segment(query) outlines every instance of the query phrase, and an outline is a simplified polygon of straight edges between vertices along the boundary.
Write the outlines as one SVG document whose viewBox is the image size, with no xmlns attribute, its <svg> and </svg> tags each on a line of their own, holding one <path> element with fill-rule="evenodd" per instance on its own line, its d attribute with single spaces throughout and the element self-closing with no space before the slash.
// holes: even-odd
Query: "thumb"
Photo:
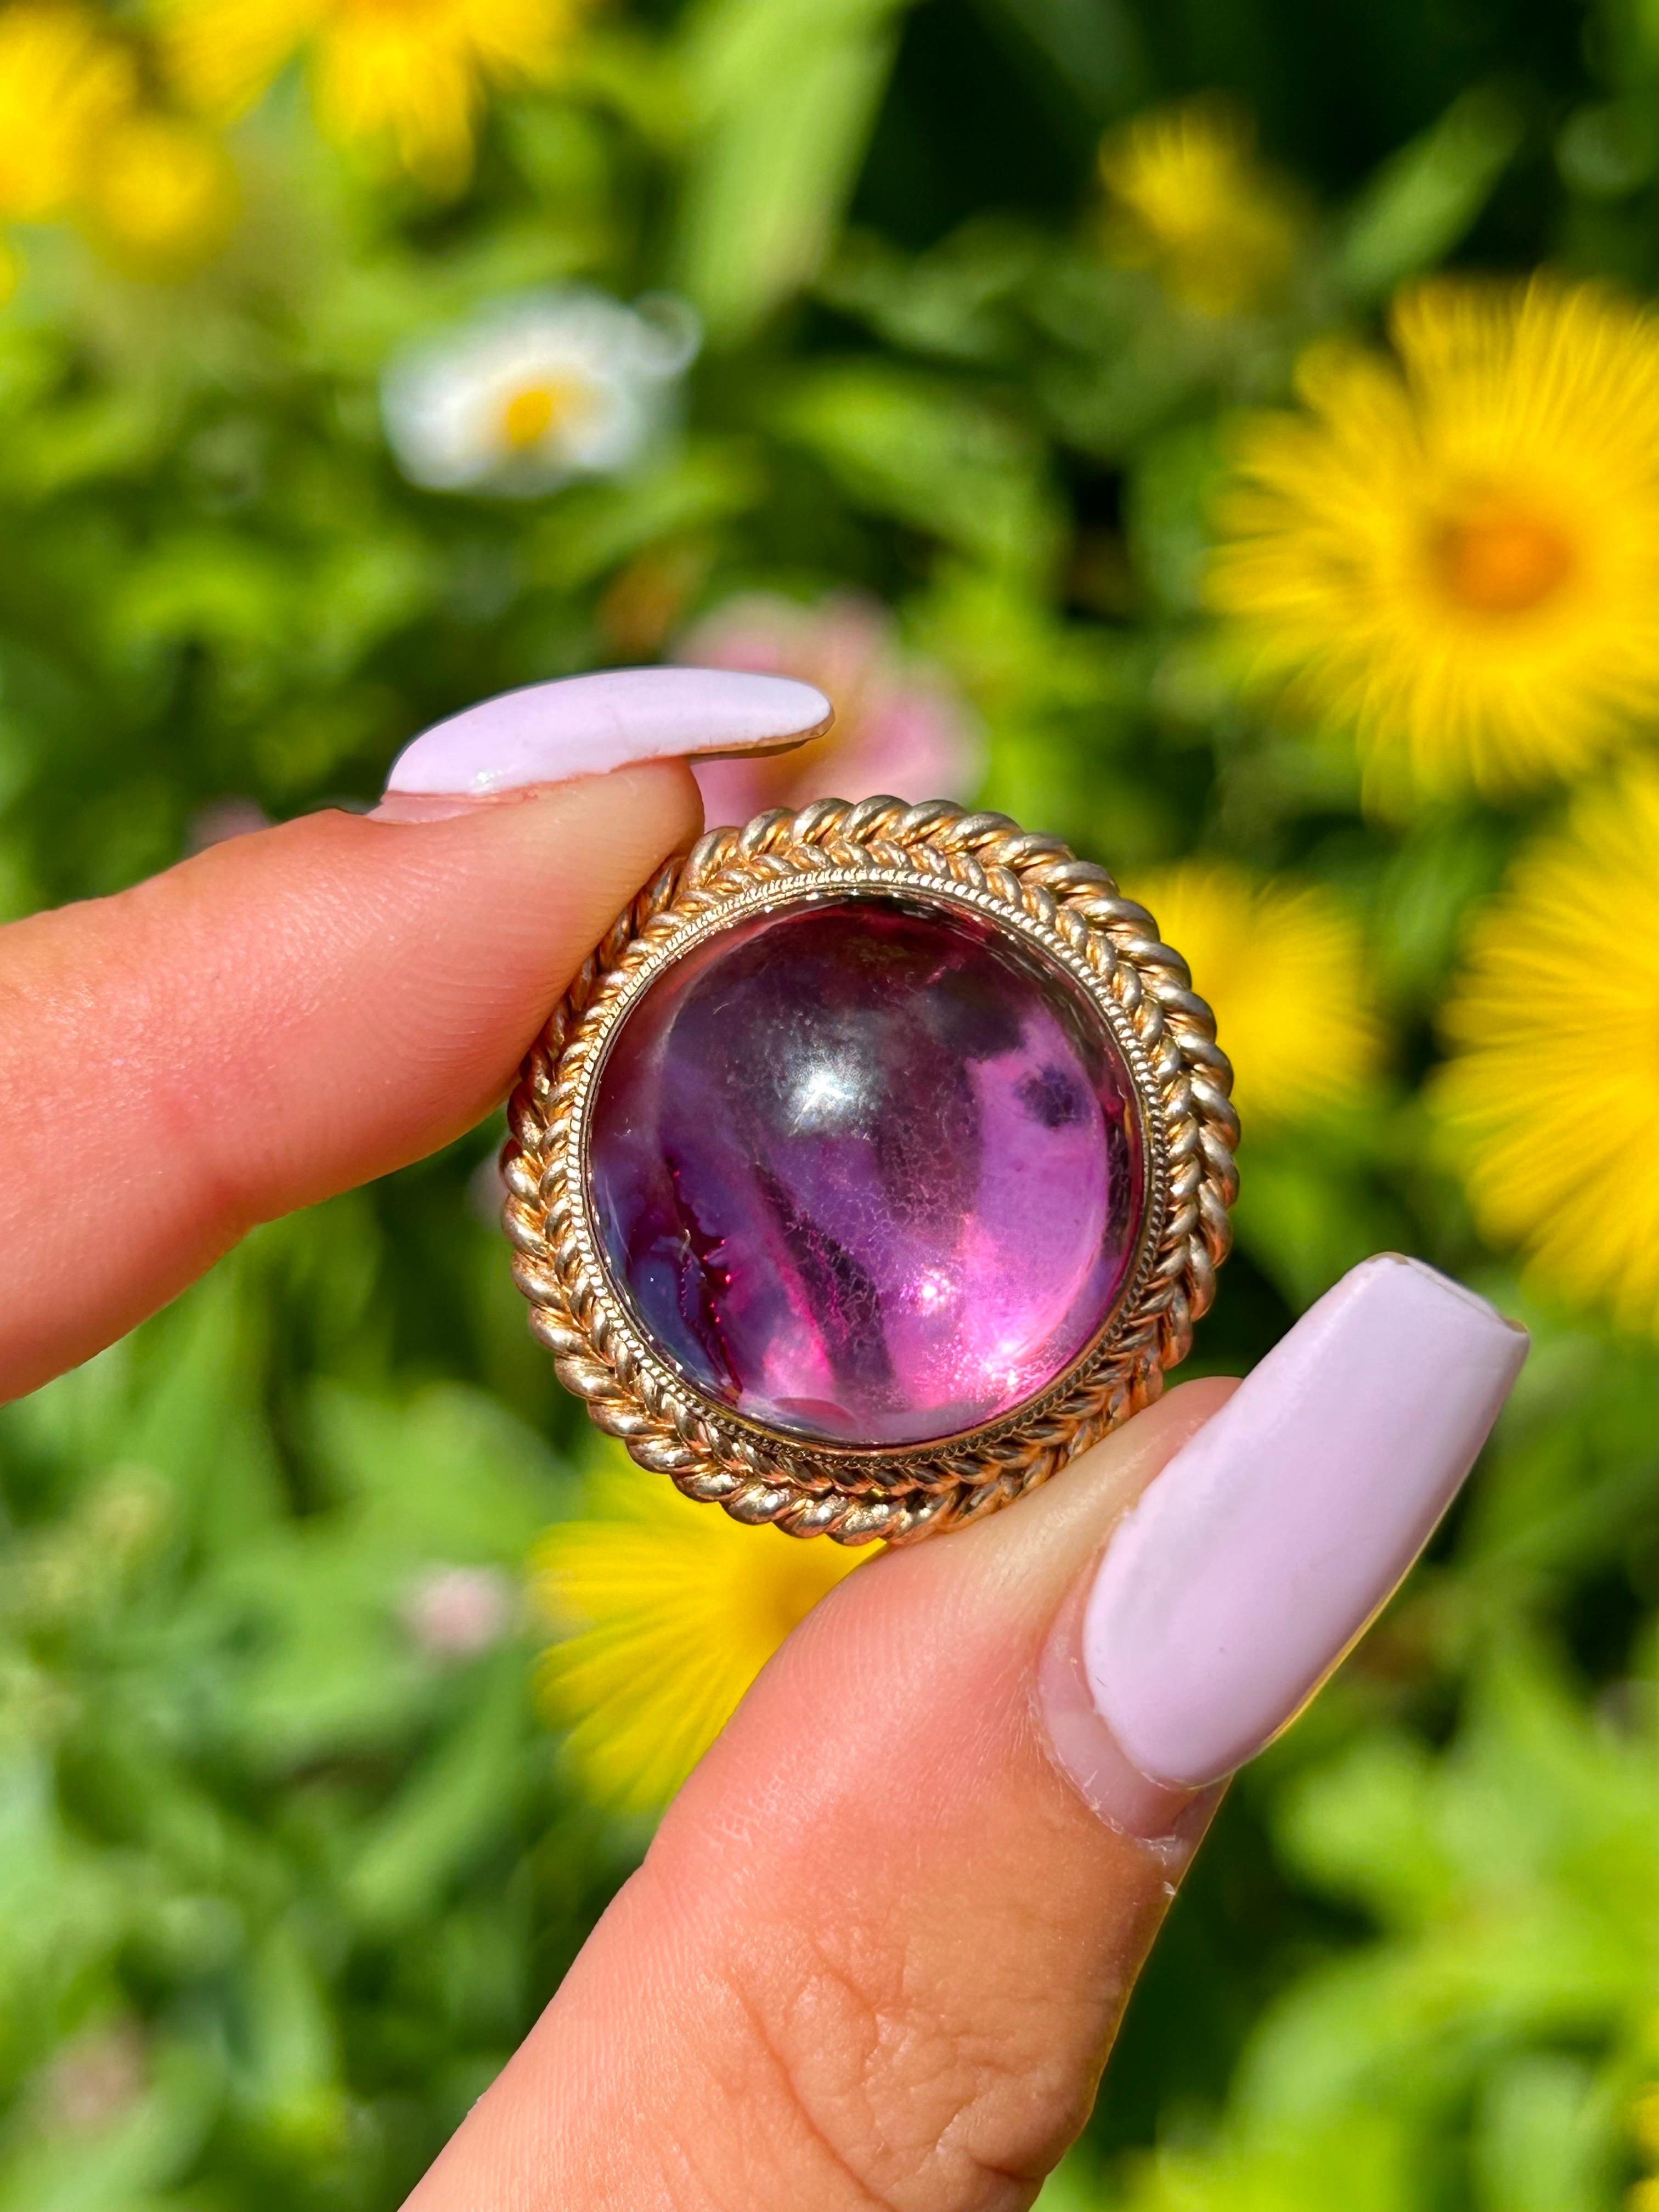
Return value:
<svg viewBox="0 0 1659 2212">
<path fill-rule="evenodd" d="M 820 694 L 793 681 L 708 670 L 614 671 L 539 685 L 485 702 L 419 737 L 401 756 L 373 819 L 326 811 L 217 847 L 118 896 L 30 917 L 0 932 L 0 1396 L 27 1390 L 109 1341 L 177 1291 L 252 1224 L 404 1164 L 457 1136 L 498 1102 L 530 1040 L 592 947 L 659 862 L 696 834 L 699 801 L 684 760 L 705 753 L 779 750 L 820 727 L 829 708 Z"/>
<path fill-rule="evenodd" d="M 1009 2212 L 1027 2203 L 1085 2118 L 1127 1994 L 1224 1776 L 1293 1717 L 1401 1579 L 1465 1476 L 1525 1356 L 1526 1339 L 1480 1300 L 1416 1262 L 1385 1256 L 1357 1270 L 1315 1308 L 1243 1387 L 1199 1382 L 1170 1396 L 1010 1513 L 866 1565 L 838 1586 L 782 1649 L 672 1809 L 642 1869 L 620 1894 L 532 2035 L 412 2197 L 409 2212 L 583 2208 L 585 2212 L 743 2212 L 787 2203 L 799 2212 Z"/>
</svg>

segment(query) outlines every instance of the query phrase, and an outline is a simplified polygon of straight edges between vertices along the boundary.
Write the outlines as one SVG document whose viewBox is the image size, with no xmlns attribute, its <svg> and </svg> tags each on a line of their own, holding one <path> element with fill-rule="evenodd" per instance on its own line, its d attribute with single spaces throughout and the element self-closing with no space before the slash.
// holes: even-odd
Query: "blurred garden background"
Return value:
<svg viewBox="0 0 1659 2212">
<path fill-rule="evenodd" d="M 842 720 L 814 757 L 706 772 L 720 817 L 825 791 L 978 797 L 1110 864 L 1188 957 L 1236 1060 L 1245 1135 L 1237 1246 L 1194 1368 L 1248 1364 L 1347 1264 L 1382 1245 L 1420 1252 L 1528 1319 L 1537 1349 L 1478 1481 L 1410 1585 L 1317 1705 L 1235 1786 L 1145 1979 L 1089 2132 L 1042 2197 L 1043 2212 L 1597 2212 L 1659 2206 L 1659 6 L 1637 0 L 0 0 L 0 905 L 7 915 L 117 888 L 204 843 L 321 804 L 367 805 L 409 735 L 487 692 L 590 667 L 681 657 L 793 670 L 833 692 Z M 492 1127 L 416 1170 L 262 1232 L 137 1335 L 0 1418 L 0 2212 L 375 2212 L 392 2207 L 530 2023 L 649 1835 L 653 1814 L 783 1632 L 854 1559 L 733 1526 L 604 1453 L 527 1335 L 499 1237 Z M 88 1107 L 118 1127 L 120 1095 L 88 1038 Z"/>
</svg>

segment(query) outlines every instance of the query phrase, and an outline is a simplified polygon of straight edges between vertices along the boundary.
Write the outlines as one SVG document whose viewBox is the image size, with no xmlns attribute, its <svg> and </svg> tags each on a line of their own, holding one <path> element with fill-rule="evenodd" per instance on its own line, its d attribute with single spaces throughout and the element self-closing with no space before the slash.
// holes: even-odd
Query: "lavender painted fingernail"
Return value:
<svg viewBox="0 0 1659 2212">
<path fill-rule="evenodd" d="M 1319 1302 L 1163 1471 L 1119 1526 L 1071 1625 L 1074 1669 L 1098 1723 L 1092 1741 L 1073 1711 L 1055 1730 L 1060 1754 L 1102 1811 L 1144 1833 L 1156 1832 L 1183 1795 L 1222 1778 L 1250 1758 L 1298 1712 L 1403 1578 L 1467 1475 L 1527 1356 L 1528 1336 L 1475 1295 L 1416 1261 L 1385 1255 L 1355 1269 Z"/>
<path fill-rule="evenodd" d="M 610 671 L 529 686 L 489 699 L 434 726 L 410 743 L 394 763 L 386 786 L 388 803 L 482 799 L 651 761 L 783 750 L 824 731 L 832 719 L 830 702 L 816 688 L 787 678 L 710 669 L 650 667 Z M 389 814 L 410 812 L 404 804 L 386 808 Z"/>
</svg>

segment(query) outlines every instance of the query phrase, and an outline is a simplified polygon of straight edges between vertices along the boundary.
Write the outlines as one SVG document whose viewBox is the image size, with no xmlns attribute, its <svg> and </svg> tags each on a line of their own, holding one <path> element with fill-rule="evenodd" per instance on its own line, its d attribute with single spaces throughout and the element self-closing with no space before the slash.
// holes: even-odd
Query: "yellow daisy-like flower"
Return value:
<svg viewBox="0 0 1659 2212">
<path fill-rule="evenodd" d="M 198 125 L 161 114 L 134 114 L 115 125 L 104 137 L 91 164 L 82 206 L 86 227 L 107 253 L 148 276 L 181 276 L 210 258 L 225 242 L 236 220 L 238 196 L 234 171 L 221 143 Z"/>
<path fill-rule="evenodd" d="M 1304 227 L 1297 204 L 1283 182 L 1255 156 L 1251 118 L 1236 104 L 1212 94 L 1136 118 L 1105 138 L 1098 165 L 1107 198 L 1103 238 L 1108 256 L 1120 266 L 1152 269 L 1172 299 L 1199 313 L 1220 317 L 1260 306 L 1281 289 L 1292 266 Z"/>
<path fill-rule="evenodd" d="M 1659 2083 L 1654 2083 L 1638 2096 L 1631 2111 L 1631 2131 L 1645 2172 L 1631 2188 L 1627 2200 L 1628 2212 L 1659 2212 Z"/>
<path fill-rule="evenodd" d="M 569 42 L 576 16 L 576 0 L 155 0 L 173 78 L 185 96 L 210 113 L 233 115 L 252 104 L 297 52 L 309 50 L 317 110 L 324 129 L 339 140 L 388 142 L 404 168 L 438 188 L 461 184 L 471 168 L 479 112 L 488 88 L 544 75 Z"/>
<path fill-rule="evenodd" d="M 1565 831 L 1540 840 L 1522 856 L 1504 891 L 1476 921 L 1463 973 L 1443 1018 L 1455 1054 L 1436 1079 L 1435 1102 L 1468 1164 L 1468 1188 L 1481 1228 L 1496 1241 L 1522 1244 L 1538 1282 L 1575 1299 L 1606 1304 L 1625 1323 L 1659 1333 L 1659 1176 L 1649 1165 L 1659 1091 L 1659 771 L 1646 764 L 1581 800 Z"/>
<path fill-rule="evenodd" d="M 867 1555 L 819 1539 L 804 1542 L 769 1528 L 743 1528 L 717 1508 L 686 1500 L 665 1477 L 637 1468 L 617 1451 L 592 1480 L 589 1518 L 556 1526 L 543 1540 L 532 1559 L 534 1596 L 560 1638 L 543 1656 L 540 1686 L 548 1717 L 568 1731 L 566 1751 L 585 1787 L 600 1802 L 632 1813 L 652 1813 L 664 1805 L 719 1733 L 768 1659 L 809 1610 Z"/>
<path fill-rule="evenodd" d="M 1537 277 L 1523 288 L 1443 279 L 1402 295 L 1390 316 L 1394 360 L 1345 344 L 1316 349 L 1297 377 L 1305 414 L 1258 416 L 1243 430 L 1235 483 L 1218 510 L 1224 536 L 1209 578 L 1212 603 L 1240 621 L 1261 673 L 1290 681 L 1292 696 L 1357 732 L 1371 794 L 1385 803 L 1471 787 L 1497 795 L 1579 772 L 1659 711 L 1659 319 L 1601 290 Z"/>
<path fill-rule="evenodd" d="M 76 6 L 29 0 L 0 10 L 0 218 L 39 221 L 62 214 L 80 191 L 88 159 L 103 131 L 132 101 L 135 81 L 131 56 L 105 34 L 94 17 Z"/>
<path fill-rule="evenodd" d="M 1368 989 L 1364 944 L 1356 921 L 1334 895 L 1322 887 L 1257 878 L 1231 863 L 1191 860 L 1125 887 L 1157 920 L 1161 936 L 1188 961 L 1198 989 L 1217 1014 L 1218 1040 L 1235 1068 L 1235 1097 L 1246 1131 L 1304 1121 L 1352 1100 L 1377 1071 L 1384 1034 Z"/>
</svg>

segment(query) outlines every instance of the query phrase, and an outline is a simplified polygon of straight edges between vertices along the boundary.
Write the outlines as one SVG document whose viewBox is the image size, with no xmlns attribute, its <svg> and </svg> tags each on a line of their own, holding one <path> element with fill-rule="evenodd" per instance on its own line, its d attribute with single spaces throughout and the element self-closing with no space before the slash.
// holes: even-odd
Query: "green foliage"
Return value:
<svg viewBox="0 0 1659 2212">
<path fill-rule="evenodd" d="M 15 1515 L 4 1569 L 3 1814 L 0 1816 L 0 2073 L 21 2095 L 6 2185 L 19 2206 L 123 2205 L 199 2169 L 218 2174 L 237 2203 L 307 2197 L 375 2202 L 408 2181 L 521 2031 L 538 1945 L 568 1953 L 580 1938 L 580 1912 L 541 1893 L 535 1856 L 575 1847 L 556 1884 L 605 1883 L 606 1849 L 554 1802 L 545 1749 L 527 1714 L 517 1577 L 530 1540 L 565 1503 L 564 1478 L 537 1437 L 474 1388 L 436 1381 L 389 1399 L 314 1371 L 283 1373 L 278 1278 L 329 1255 L 307 1222 L 264 1236 L 133 1340 L 8 1411 L 3 1435 Z M 145 2021 L 144 2096 L 83 2166 L 40 2138 L 41 2100 L 97 2104 L 105 2038 Z M 439 1578 L 501 1608 L 495 1633 L 446 1638 L 418 1609 Z"/>
<path fill-rule="evenodd" d="M 1522 127 L 1512 103 L 1498 92 L 1484 88 L 1462 96 L 1427 131 L 1388 161 L 1347 219 L 1339 252 L 1339 268 L 1346 286 L 1363 295 L 1382 295 L 1403 279 L 1432 267 L 1462 240 L 1486 204 L 1498 179 L 1520 148 Z"/>
<path fill-rule="evenodd" d="M 1367 10 L 1012 0 L 708 0 L 611 14 L 560 79 L 497 101 L 470 188 L 437 203 L 323 145 L 286 81 L 237 132 L 245 216 L 222 259 L 176 286 L 118 275 L 66 227 L 19 233 L 26 276 L 0 329 L 0 909 L 108 891 L 179 857 L 203 808 L 231 799 L 276 815 L 372 798 L 392 750 L 418 727 L 492 690 L 668 648 L 677 627 L 743 587 L 874 592 L 971 702 L 988 738 L 987 798 L 1133 872 L 1195 850 L 1332 885 L 1361 915 L 1395 1056 L 1375 1095 L 1322 1127 L 1249 1145 L 1238 1255 L 1198 1354 L 1214 1368 L 1251 1359 L 1356 1256 L 1401 1243 L 1517 1300 L 1431 1143 L 1417 1089 L 1466 921 L 1526 825 L 1483 810 L 1370 821 L 1345 752 L 1244 702 L 1200 605 L 1210 500 L 1237 407 L 1281 401 L 1307 339 L 1365 329 L 1391 285 L 1448 259 L 1657 277 L 1655 10 L 1605 9 L 1585 62 L 1570 0 Z M 580 1427 L 534 1346 L 472 1194 L 489 1132 L 380 1188 L 264 1232 L 136 1336 L 0 1418 L 0 2212 L 228 2212 L 392 2206 L 530 2023 L 642 1841 L 576 1801 L 532 1711 L 520 1575 L 534 1531 L 570 1509 Z M 1042 2199 L 1049 2212 L 1612 2212 L 1633 2169 L 1626 2113 L 1659 2060 L 1658 1356 L 1583 1319 L 1536 1312 L 1537 1355 L 1468 1507 L 1335 1686 L 1237 1787 L 1142 1987 L 1092 2129 Z M 681 433 L 629 473 L 522 501 L 414 489 L 388 456 L 376 386 L 395 349 L 507 294 L 577 277 L 622 297 L 678 288 L 706 322 Z M 1237 315 L 1199 315 L 1103 252 L 1091 162 L 1100 131 L 1132 108 L 1218 82 L 1243 93 L 1306 193 L 1306 227 L 1283 295 Z"/>
<path fill-rule="evenodd" d="M 852 186 L 892 61 L 903 0 L 825 0 L 805 12 L 792 0 L 707 0 L 691 12 L 684 31 L 684 90 L 696 147 L 684 199 L 677 274 L 717 336 L 746 336 L 763 315 L 818 274 Z"/>
</svg>

